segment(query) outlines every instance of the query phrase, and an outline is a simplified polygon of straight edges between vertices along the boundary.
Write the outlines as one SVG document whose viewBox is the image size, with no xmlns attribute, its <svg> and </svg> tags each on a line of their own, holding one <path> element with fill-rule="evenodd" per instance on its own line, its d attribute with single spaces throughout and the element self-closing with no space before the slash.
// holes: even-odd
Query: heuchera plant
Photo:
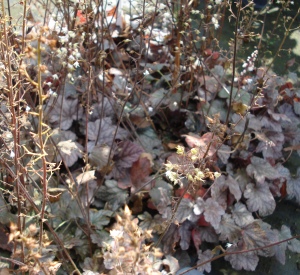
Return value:
<svg viewBox="0 0 300 275">
<path fill-rule="evenodd" d="M 300 93 L 298 76 L 289 70 L 296 62 L 292 60 L 287 62 L 285 75 L 279 76 L 264 65 L 263 56 L 256 48 L 243 62 L 236 56 L 242 40 L 246 42 L 254 37 L 251 25 L 261 15 L 251 7 L 251 1 L 242 7 L 242 0 L 236 2 L 237 11 L 233 10 L 231 1 L 208 0 L 195 7 L 193 1 L 103 1 L 52 1 L 57 15 L 45 18 L 47 25 L 22 34 L 22 43 L 9 32 L 5 32 L 0 64 L 2 93 L 0 97 L 1 137 L 1 188 L 0 192 L 1 236 L 0 247 L 9 251 L 12 255 L 10 262 L 21 267 L 20 272 L 35 274 L 74 274 L 159 274 L 183 274 L 193 262 L 183 251 L 195 251 L 197 273 L 212 272 L 211 261 L 223 257 L 237 270 L 255 270 L 260 257 L 274 257 L 284 265 L 286 249 L 300 253 L 300 243 L 286 224 L 276 229 L 262 219 L 274 213 L 278 199 L 293 199 L 300 204 L 300 167 L 294 176 L 285 165 L 289 152 L 296 151 L 300 156 Z M 219 39 L 227 9 L 236 21 L 234 40 L 230 41 L 228 50 L 220 50 Z M 300 11 L 295 17 L 284 22 L 286 27 L 284 41 Z M 5 30 L 8 24 L 2 19 L 0 28 Z M 284 1 L 283 7 L 289 7 L 291 1 Z M 20 61 L 16 51 L 25 59 Z"/>
</svg>

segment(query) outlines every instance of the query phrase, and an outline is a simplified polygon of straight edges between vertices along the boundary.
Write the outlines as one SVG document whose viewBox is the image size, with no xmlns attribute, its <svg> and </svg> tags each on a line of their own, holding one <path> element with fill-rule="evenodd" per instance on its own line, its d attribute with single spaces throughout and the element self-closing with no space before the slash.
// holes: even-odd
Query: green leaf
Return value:
<svg viewBox="0 0 300 275">
<path fill-rule="evenodd" d="M 110 223 L 110 219 L 114 212 L 109 210 L 102 210 L 90 209 L 90 221 L 92 225 L 96 227 L 96 229 L 103 229 L 104 226 Z"/>
<path fill-rule="evenodd" d="M 104 185 L 99 188 L 99 190 L 95 196 L 95 197 L 100 199 L 103 201 L 108 202 L 109 206 L 112 211 L 115 211 L 126 202 L 126 201 L 128 194 L 127 190 L 124 190 L 118 187 L 117 182 L 118 181 L 112 180 L 106 180 Z"/>
</svg>

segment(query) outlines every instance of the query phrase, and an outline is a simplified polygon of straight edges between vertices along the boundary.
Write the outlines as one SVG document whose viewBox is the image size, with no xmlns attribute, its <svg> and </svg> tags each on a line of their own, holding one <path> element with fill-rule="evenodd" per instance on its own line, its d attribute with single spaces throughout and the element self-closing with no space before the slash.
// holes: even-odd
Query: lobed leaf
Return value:
<svg viewBox="0 0 300 275">
<path fill-rule="evenodd" d="M 219 228 L 221 217 L 225 212 L 223 208 L 215 201 L 212 198 L 208 198 L 205 203 L 205 210 L 204 214 L 205 218 L 206 221 L 211 223 L 211 224 L 215 229 Z"/>
<path fill-rule="evenodd" d="M 225 251 L 231 253 L 236 253 L 236 254 L 225 255 L 224 259 L 230 262 L 233 268 L 237 270 L 241 270 L 243 269 L 249 271 L 255 271 L 256 268 L 259 261 L 259 259 L 255 252 L 248 252 L 237 253 L 243 250 L 241 245 L 236 245 L 234 244 Z"/>
<path fill-rule="evenodd" d="M 266 216 L 271 214 L 274 212 L 276 205 L 274 198 L 272 194 L 268 185 L 266 184 L 256 184 L 250 183 L 246 186 L 246 190 L 244 192 L 244 196 L 248 199 L 246 203 L 249 210 L 249 211 L 253 212 L 258 211 L 261 216 Z"/>
<path fill-rule="evenodd" d="M 258 157 L 253 156 L 251 159 L 251 164 L 248 165 L 246 169 L 248 175 L 255 178 L 257 182 L 261 184 L 264 183 L 265 179 L 276 179 L 280 177 L 276 169 L 270 165 L 270 163 L 263 159 Z"/>
<path fill-rule="evenodd" d="M 198 265 L 212 259 L 214 255 L 210 249 L 208 249 L 203 252 L 201 251 L 203 250 L 198 250 L 198 258 L 197 265 Z M 197 269 L 198 271 L 202 272 L 207 271 L 205 272 L 210 273 L 211 271 L 211 262 L 209 262 L 203 265 L 198 266 Z"/>
<path fill-rule="evenodd" d="M 254 220 L 254 219 L 251 212 L 249 212 L 244 204 L 240 202 L 238 202 L 233 206 L 232 215 L 232 216 L 234 220 L 237 225 L 243 227 L 253 222 Z"/>
</svg>

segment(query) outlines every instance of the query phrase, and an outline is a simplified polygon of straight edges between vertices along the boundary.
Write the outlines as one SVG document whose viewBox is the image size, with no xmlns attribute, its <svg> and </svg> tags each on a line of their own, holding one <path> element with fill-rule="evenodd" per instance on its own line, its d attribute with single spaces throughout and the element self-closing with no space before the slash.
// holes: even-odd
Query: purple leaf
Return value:
<svg viewBox="0 0 300 275">
<path fill-rule="evenodd" d="M 245 245 L 247 249 L 252 249 L 262 247 L 267 245 L 270 244 L 270 240 L 268 238 L 265 229 L 264 231 L 259 223 L 259 222 L 256 221 L 252 223 L 243 228 L 242 233 L 242 237 Z"/>
<path fill-rule="evenodd" d="M 70 128 L 73 122 L 73 120 L 75 120 L 82 117 L 83 113 L 83 109 L 82 108 L 78 103 L 78 99 L 69 99 L 63 98 L 60 94 L 57 98 L 53 97 L 50 98 L 48 102 L 45 111 L 46 114 L 48 111 L 49 121 L 53 126 L 54 127 L 59 127 L 63 130 L 66 130 Z"/>
<path fill-rule="evenodd" d="M 109 117 L 104 117 L 106 118 L 98 119 L 94 122 L 88 122 L 87 132 L 88 138 L 91 141 L 95 141 L 98 145 L 105 144 L 111 146 L 114 138 L 117 139 L 123 140 L 124 139 L 128 136 L 128 132 L 125 130 L 112 124 L 112 119 Z M 115 134 L 116 130 L 117 132 L 116 137 Z"/>
<path fill-rule="evenodd" d="M 64 140 L 66 141 L 60 141 L 57 145 L 58 150 L 59 148 L 60 153 L 61 154 L 57 156 L 57 160 L 58 162 L 63 159 L 65 163 L 68 167 L 72 166 L 78 159 L 78 158 L 82 158 L 82 154 L 83 148 L 79 143 L 69 140 Z"/>
<path fill-rule="evenodd" d="M 162 249 L 164 254 L 170 254 L 173 252 L 176 245 L 180 238 L 178 230 L 179 230 L 177 225 L 173 224 L 172 223 L 168 230 L 164 236 L 162 240 L 163 247 Z"/>
<path fill-rule="evenodd" d="M 256 149 L 256 152 L 262 152 L 265 159 L 270 158 L 278 158 L 282 157 L 282 150 L 284 142 L 284 134 L 280 132 L 268 131 L 264 133 L 264 140 L 259 143 Z M 263 135 L 257 135 L 259 139 Z"/>
<path fill-rule="evenodd" d="M 297 173 L 295 177 L 291 177 L 287 182 L 287 194 L 288 194 L 290 198 L 295 198 L 298 203 L 300 203 L 300 166 L 297 170 Z"/>
<path fill-rule="evenodd" d="M 285 242 L 278 245 L 273 246 L 269 248 L 271 250 L 271 254 L 268 256 L 272 256 L 274 255 L 277 260 L 283 265 L 285 264 L 286 258 L 285 252 L 287 247 L 287 243 Z M 280 232 L 279 234 L 278 230 L 269 230 L 268 232 L 267 230 L 267 235 L 271 243 L 275 243 L 280 241 L 282 239 L 278 238 L 280 237 Z"/>
<path fill-rule="evenodd" d="M 209 249 L 203 252 L 201 251 L 203 250 L 199 250 L 198 253 L 198 258 L 197 265 L 198 265 L 207 261 L 213 258 L 213 254 L 211 250 L 210 251 Z M 211 262 L 209 262 L 205 264 L 198 267 L 197 268 L 198 271 L 203 272 L 205 271 L 209 273 L 211 272 Z"/>
<path fill-rule="evenodd" d="M 288 249 L 293 252 L 300 253 L 300 241 L 295 238 L 295 239 L 290 240 L 287 244 Z M 291 238 L 292 236 L 290 229 L 290 228 L 286 227 L 288 226 L 282 225 L 280 235 L 280 240 L 285 240 Z"/>
<path fill-rule="evenodd" d="M 270 119 L 268 116 L 264 116 L 261 118 L 261 122 L 264 128 L 269 130 L 271 131 L 278 132 L 282 132 L 282 127 L 280 123 Z"/>
<path fill-rule="evenodd" d="M 232 215 L 226 214 L 224 214 L 220 223 L 219 228 L 215 231 L 220 234 L 220 240 L 223 241 L 229 240 L 229 242 L 233 243 L 240 237 L 241 233 L 241 228 L 237 226 L 231 216 Z"/>
<path fill-rule="evenodd" d="M 249 183 L 246 188 L 244 192 L 244 196 L 248 199 L 246 203 L 247 203 L 248 210 L 252 212 L 259 211 L 260 216 L 266 216 L 272 214 L 275 209 L 276 205 L 274 198 L 267 184 L 258 184 L 254 185 L 253 183 Z"/>
<path fill-rule="evenodd" d="M 112 106 L 114 105 L 114 100 L 111 98 L 103 97 L 103 100 L 99 95 L 98 103 L 94 103 L 91 107 L 92 111 L 92 113 L 89 119 L 89 120 L 94 121 L 100 118 L 105 117 L 111 117 L 113 116 L 115 112 Z"/>
<path fill-rule="evenodd" d="M 244 269 L 250 271 L 255 271 L 256 268 L 259 260 L 258 256 L 253 252 L 245 252 L 243 253 L 233 254 L 227 255 L 223 258 L 231 263 L 232 267 L 237 270 L 241 270 Z M 233 245 L 227 249 L 226 252 L 238 252 L 243 250 L 243 246 L 242 245 L 236 246 L 238 245 Z"/>
<path fill-rule="evenodd" d="M 228 158 L 230 157 L 231 151 L 231 147 L 227 145 L 222 144 L 218 151 L 217 152 L 217 156 L 219 157 L 223 164 L 227 164 L 228 162 Z"/>
<path fill-rule="evenodd" d="M 143 151 L 143 149 L 137 144 L 133 142 L 129 141 L 124 141 L 119 143 L 117 151 L 119 152 L 114 156 L 115 164 L 116 165 L 121 168 L 128 168 L 132 166 L 133 162 L 137 161 Z"/>
<path fill-rule="evenodd" d="M 253 156 L 251 159 L 251 164 L 249 164 L 246 169 L 246 170 L 249 176 L 253 176 L 256 180 L 259 183 L 263 183 L 265 180 L 265 178 L 270 179 L 275 179 L 279 178 L 279 175 L 275 168 L 272 167 L 269 162 L 261 158 Z"/>
<path fill-rule="evenodd" d="M 155 187 L 150 190 L 149 194 L 151 197 L 153 203 L 156 207 L 159 212 L 162 216 L 164 218 L 170 218 L 172 215 L 171 204 L 170 195 L 170 191 L 162 187 Z"/>
<path fill-rule="evenodd" d="M 227 178 L 227 179 L 222 175 L 216 179 L 212 187 L 212 194 L 213 198 L 215 198 L 219 196 L 216 194 L 225 193 L 223 192 L 227 189 L 229 189 L 230 193 L 233 194 L 233 195 L 238 202 L 241 199 L 242 193 L 240 189 L 239 184 L 236 180 L 229 175 Z"/>
<path fill-rule="evenodd" d="M 218 236 L 213 228 L 214 227 L 208 226 L 210 227 L 200 227 L 199 230 L 200 237 L 202 241 L 205 241 L 210 243 L 214 243 L 218 242 L 219 239 Z"/>
<path fill-rule="evenodd" d="M 251 212 L 248 211 L 245 205 L 239 202 L 233 206 L 232 216 L 234 220 L 237 225 L 243 227 L 253 222 L 254 220 L 254 219 Z"/>
<path fill-rule="evenodd" d="M 110 146 L 103 144 L 101 145 L 99 145 L 93 146 L 93 150 L 91 150 L 91 152 L 88 157 L 90 162 L 93 166 L 97 167 L 98 172 L 99 171 L 103 168 L 107 167 L 107 165 L 110 165 L 110 162 L 113 155 L 113 151 L 112 153 L 111 150 Z"/>
<path fill-rule="evenodd" d="M 178 223 L 182 223 L 183 222 L 191 217 L 192 217 L 193 213 L 193 209 L 194 205 L 191 201 L 190 199 L 186 198 L 182 198 L 182 200 L 181 200 L 175 215 L 175 219 Z"/>
<path fill-rule="evenodd" d="M 295 113 L 298 115 L 300 115 L 300 102 L 296 101 L 293 101 L 293 105 Z"/>
<path fill-rule="evenodd" d="M 204 211 L 205 220 L 211 224 L 215 229 L 218 228 L 221 220 L 221 216 L 225 213 L 224 209 L 215 201 L 211 198 L 208 198 L 205 203 L 205 213 Z"/>
<path fill-rule="evenodd" d="M 191 234 L 192 223 L 190 221 L 186 220 L 179 228 L 180 242 L 180 246 L 182 250 L 187 250 L 189 247 L 190 246 Z"/>
</svg>

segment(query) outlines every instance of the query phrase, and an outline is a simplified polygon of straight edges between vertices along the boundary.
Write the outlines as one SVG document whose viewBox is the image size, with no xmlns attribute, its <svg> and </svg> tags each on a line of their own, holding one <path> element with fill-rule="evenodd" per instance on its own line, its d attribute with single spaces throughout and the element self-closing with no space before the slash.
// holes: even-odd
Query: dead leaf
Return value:
<svg viewBox="0 0 300 275">
<path fill-rule="evenodd" d="M 83 184 L 95 179 L 96 179 L 95 174 L 95 170 L 90 170 L 92 171 L 87 171 L 82 173 L 76 177 L 76 182 L 79 184 Z"/>
<path fill-rule="evenodd" d="M 142 153 L 137 161 L 133 163 L 131 168 L 130 171 L 130 175 L 132 183 L 133 188 L 133 192 L 140 187 L 142 187 L 144 183 L 148 181 L 150 179 L 148 178 L 152 171 L 153 162 L 152 160 L 152 156 L 148 153 Z M 149 189 L 151 185 L 149 183 L 149 185 L 144 188 Z"/>
</svg>

